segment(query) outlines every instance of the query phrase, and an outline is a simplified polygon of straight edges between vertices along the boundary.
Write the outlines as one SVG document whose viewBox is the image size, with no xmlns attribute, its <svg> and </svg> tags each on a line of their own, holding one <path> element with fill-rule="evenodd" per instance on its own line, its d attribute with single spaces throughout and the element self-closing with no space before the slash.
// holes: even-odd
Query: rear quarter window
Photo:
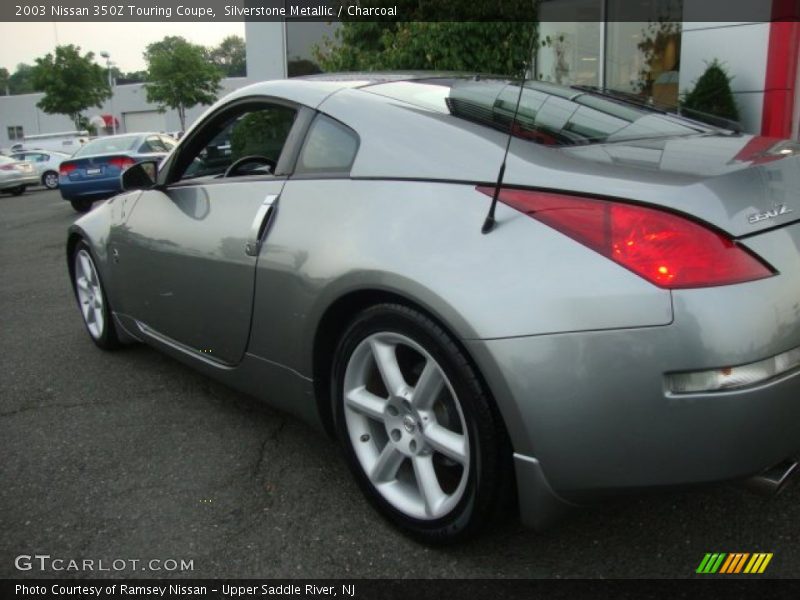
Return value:
<svg viewBox="0 0 800 600">
<path fill-rule="evenodd" d="M 352 129 L 333 119 L 324 115 L 318 115 L 311 126 L 299 156 L 295 171 L 300 174 L 307 173 L 349 173 L 357 152 L 359 144 L 359 139 L 357 135 Z"/>
<path fill-rule="evenodd" d="M 490 78 L 445 78 L 376 84 L 363 87 L 366 92 L 381 95 L 437 112 L 449 112 L 452 116 L 501 131 L 535 143 L 557 146 L 599 143 L 635 139 L 681 136 L 712 132 L 708 128 L 648 105 L 647 100 L 630 94 L 626 96 L 578 87 L 567 87 L 535 81 L 525 81 L 522 91 L 519 82 Z"/>
</svg>

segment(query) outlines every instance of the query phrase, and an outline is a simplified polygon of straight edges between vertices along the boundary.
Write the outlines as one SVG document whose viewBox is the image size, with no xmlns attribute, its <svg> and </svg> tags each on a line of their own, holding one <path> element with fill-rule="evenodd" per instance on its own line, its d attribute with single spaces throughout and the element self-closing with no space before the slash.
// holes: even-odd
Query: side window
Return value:
<svg viewBox="0 0 800 600">
<path fill-rule="evenodd" d="M 23 126 L 8 126 L 7 131 L 8 139 L 12 141 L 17 140 L 22 140 L 24 137 Z"/>
<path fill-rule="evenodd" d="M 321 114 L 316 117 L 311 126 L 300 154 L 295 172 L 299 174 L 308 173 L 348 173 L 357 153 L 359 142 L 357 134 L 348 127 L 329 117 Z"/>
<path fill-rule="evenodd" d="M 180 180 L 198 177 L 221 176 L 235 162 L 244 157 L 258 157 L 266 160 L 253 162 L 247 169 L 239 174 L 264 174 L 273 172 L 295 119 L 297 113 L 294 109 L 279 105 L 262 106 L 242 112 L 219 123 L 212 123 L 203 130 L 197 131 L 200 138 L 209 141 L 201 142 L 203 146 L 190 160 Z"/>
<path fill-rule="evenodd" d="M 167 152 L 167 148 L 163 144 L 158 136 L 149 136 L 146 140 L 142 145 L 139 150 L 139 152 L 147 153 L 150 152 Z"/>
</svg>

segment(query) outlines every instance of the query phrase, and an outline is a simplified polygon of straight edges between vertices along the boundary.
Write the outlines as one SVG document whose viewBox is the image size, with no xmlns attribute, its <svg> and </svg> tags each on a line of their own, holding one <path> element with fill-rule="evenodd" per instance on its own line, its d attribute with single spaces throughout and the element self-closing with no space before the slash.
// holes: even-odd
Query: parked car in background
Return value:
<svg viewBox="0 0 800 600">
<path fill-rule="evenodd" d="M 16 195 L 22 194 L 28 186 L 39 184 L 39 178 L 32 163 L 24 161 L 20 161 L 10 157 L 0 155 L 0 192 Z"/>
<path fill-rule="evenodd" d="M 53 151 L 62 152 L 72 156 L 79 148 L 91 139 L 87 131 L 71 131 L 43 134 L 26 135 L 21 144 L 12 146 L 12 151 L 18 152 L 36 149 L 36 150 Z"/>
<path fill-rule="evenodd" d="M 61 162 L 69 158 L 69 154 L 58 152 L 47 152 L 40 150 L 31 150 L 29 151 L 19 152 L 11 155 L 12 158 L 21 161 L 26 161 L 32 163 L 42 185 L 49 189 L 54 189 L 58 188 L 59 182 L 59 169 Z"/>
<path fill-rule="evenodd" d="M 144 160 L 160 160 L 176 145 L 175 140 L 163 134 L 147 133 L 127 134 L 97 138 L 84 145 L 69 159 L 62 162 L 59 171 L 59 184 L 62 197 L 69 202 L 76 211 L 83 212 L 90 210 L 94 201 L 107 198 L 121 191 L 120 176 L 125 169 Z"/>
</svg>

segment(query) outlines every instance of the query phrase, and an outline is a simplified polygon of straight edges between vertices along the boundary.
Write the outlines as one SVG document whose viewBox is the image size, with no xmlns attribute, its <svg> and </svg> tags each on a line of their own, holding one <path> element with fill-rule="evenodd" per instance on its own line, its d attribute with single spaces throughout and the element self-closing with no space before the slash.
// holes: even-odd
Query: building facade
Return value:
<svg viewBox="0 0 800 600">
<path fill-rule="evenodd" d="M 691 89 L 710 63 L 717 59 L 732 77 L 731 85 L 744 131 L 777 137 L 799 138 L 800 116 L 800 24 L 796 15 L 784 14 L 789 3 L 782 0 L 763 0 L 763 22 L 714 22 L 694 20 L 702 10 L 703 0 L 645 0 L 663 20 L 643 22 L 626 19 L 626 4 L 620 0 L 557 0 L 541 5 L 540 43 L 534 73 L 538 79 L 566 84 L 592 85 L 640 94 L 662 104 L 676 105 L 681 94 Z M 569 2 L 575 14 L 584 20 L 576 22 L 560 22 L 548 19 L 548 11 L 554 12 L 560 2 Z"/>
</svg>

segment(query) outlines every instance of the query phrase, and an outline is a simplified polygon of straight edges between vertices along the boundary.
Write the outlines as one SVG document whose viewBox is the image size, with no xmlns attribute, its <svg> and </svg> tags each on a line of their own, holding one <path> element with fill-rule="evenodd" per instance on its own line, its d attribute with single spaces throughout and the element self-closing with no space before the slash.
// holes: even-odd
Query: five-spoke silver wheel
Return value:
<svg viewBox="0 0 800 600">
<path fill-rule="evenodd" d="M 82 314 L 88 330 L 92 337 L 96 340 L 100 340 L 103 336 L 105 327 L 104 298 L 97 271 L 91 256 L 85 248 L 81 248 L 75 255 L 74 270 L 75 283 L 77 295 Z"/>
<path fill-rule="evenodd" d="M 470 440 L 463 411 L 453 387 L 439 364 L 421 345 L 408 337 L 392 332 L 376 332 L 363 339 L 352 352 L 345 369 L 343 394 L 345 423 L 351 444 L 364 473 L 381 496 L 394 508 L 409 517 L 424 520 L 438 519 L 450 514 L 464 495 L 470 473 Z"/>
<path fill-rule="evenodd" d="M 58 188 L 59 184 L 59 177 L 57 173 L 53 171 L 48 171 L 43 175 L 42 179 L 43 185 L 47 188 L 52 190 Z"/>
</svg>

